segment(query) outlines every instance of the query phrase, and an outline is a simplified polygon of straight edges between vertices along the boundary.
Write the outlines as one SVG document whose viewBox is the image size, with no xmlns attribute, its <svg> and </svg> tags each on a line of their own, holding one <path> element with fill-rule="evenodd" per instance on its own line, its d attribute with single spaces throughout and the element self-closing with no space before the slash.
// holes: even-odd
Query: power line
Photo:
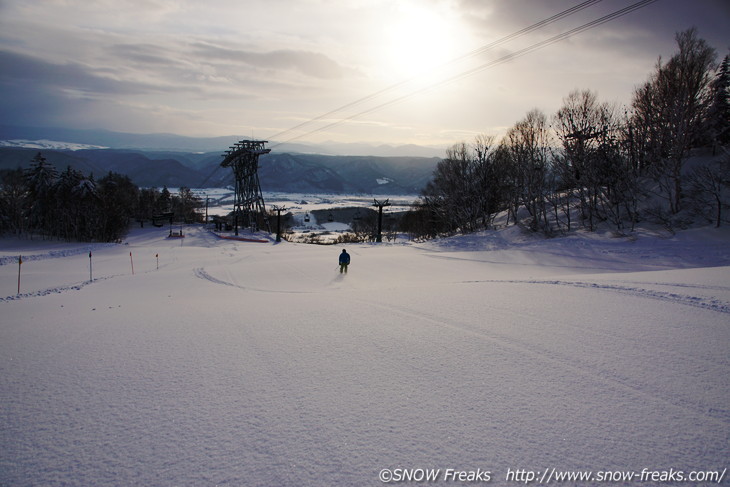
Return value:
<svg viewBox="0 0 730 487">
<path fill-rule="evenodd" d="M 591 29 L 603 24 L 621 17 L 654 3 L 659 0 L 642 0 L 633 4 L 582 25 L 529 46 L 494 60 L 427 86 L 346 117 L 278 143 L 274 147 L 333 127 L 345 122 L 387 107 L 405 100 L 411 97 L 434 88 L 466 78 L 486 69 L 505 63 L 540 49 Z M 318 120 L 371 99 L 407 82 L 403 82 L 334 110 L 276 135 L 281 135 L 297 129 Z M 516 33 L 506 37 L 515 38 Z M 457 59 L 469 57 L 470 53 Z M 486 50 L 486 46 L 476 51 Z M 522 30 L 533 28 L 531 27 Z"/>
<path fill-rule="evenodd" d="M 433 68 L 438 70 L 465 60 L 474 57 L 478 56 L 498 46 L 534 31 L 600 2 L 602 0 L 587 0 L 559 13 L 499 39 L 456 58 L 447 61 Z M 321 115 L 301 123 L 288 129 L 268 137 L 268 140 L 274 140 L 320 120 L 330 117 L 335 114 L 371 100 L 417 80 L 420 76 L 415 76 L 396 83 L 371 94 L 339 107 Z"/>
</svg>

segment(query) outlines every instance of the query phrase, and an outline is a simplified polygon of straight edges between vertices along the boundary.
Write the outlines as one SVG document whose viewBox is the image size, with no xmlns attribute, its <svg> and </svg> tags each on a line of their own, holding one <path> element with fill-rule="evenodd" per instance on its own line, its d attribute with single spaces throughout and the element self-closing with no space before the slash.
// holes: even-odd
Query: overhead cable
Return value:
<svg viewBox="0 0 730 487">
<path fill-rule="evenodd" d="M 445 62 L 431 69 L 442 69 L 453 64 L 481 55 L 490 50 L 498 46 L 539 29 L 600 2 L 602 0 L 587 0 L 559 13 L 531 25 L 471 51 L 463 55 Z M 344 105 L 278 133 L 268 137 L 268 140 L 275 140 L 318 121 L 328 118 L 338 113 L 379 97 L 415 81 L 420 77 L 415 76 L 389 86 L 371 94 Z"/>
<path fill-rule="evenodd" d="M 403 101 L 416 95 L 435 88 L 473 75 L 479 72 L 510 61 L 545 47 L 564 40 L 570 37 L 626 15 L 654 3 L 659 0 L 642 0 L 582 25 L 501 57 L 497 59 L 460 73 L 424 87 L 410 92 L 344 118 L 338 120 L 278 143 L 274 147 L 334 127 L 343 123 Z M 379 92 L 375 94 L 352 103 L 304 123 L 277 135 L 284 134 L 318 120 L 321 120 L 332 114 L 373 98 L 382 92 Z M 391 91 L 390 87 L 382 91 Z"/>
</svg>

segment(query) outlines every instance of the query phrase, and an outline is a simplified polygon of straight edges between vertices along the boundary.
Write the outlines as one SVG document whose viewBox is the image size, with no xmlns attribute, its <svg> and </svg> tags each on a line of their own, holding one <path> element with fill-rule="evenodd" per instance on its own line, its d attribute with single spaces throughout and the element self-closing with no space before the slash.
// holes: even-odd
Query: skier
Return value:
<svg viewBox="0 0 730 487">
<path fill-rule="evenodd" d="M 350 262 L 350 255 L 345 251 L 347 250 L 343 249 L 342 252 L 339 257 L 340 273 L 347 273 L 347 269 Z"/>
</svg>

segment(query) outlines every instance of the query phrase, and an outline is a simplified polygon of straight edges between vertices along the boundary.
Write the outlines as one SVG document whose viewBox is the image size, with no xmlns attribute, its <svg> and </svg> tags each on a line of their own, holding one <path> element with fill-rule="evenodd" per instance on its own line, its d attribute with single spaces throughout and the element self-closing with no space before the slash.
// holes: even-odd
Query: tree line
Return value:
<svg viewBox="0 0 730 487">
<path fill-rule="evenodd" d="M 684 219 L 700 215 L 720 226 L 730 199 L 730 64 L 728 56 L 718 65 L 716 52 L 693 28 L 675 35 L 679 51 L 665 63 L 659 59 L 649 79 L 635 90 L 630 107 L 622 108 L 599 100 L 592 90 L 576 90 L 566 96 L 560 109 L 550 117 L 536 108 L 512 126 L 500 140 L 493 136 L 480 135 L 471 143 L 454 144 L 436 167 L 432 179 L 403 221 L 403 228 L 414 236 L 426 238 L 444 234 L 475 231 L 492 225 L 497 214 L 506 214 L 507 223 L 522 224 L 534 231 L 551 234 L 583 228 L 593 231 L 600 224 L 607 223 L 618 232 L 630 231 L 642 218 L 657 221 L 671 228 L 684 223 Z M 690 154 L 701 148 L 711 156 L 706 163 L 689 167 Z"/>
<path fill-rule="evenodd" d="M 0 173 L 0 233 L 29 237 L 37 236 L 72 241 L 97 241 L 104 242 L 119 241 L 126 233 L 132 220 L 158 222 L 173 218 L 186 221 L 200 221 L 201 217 L 197 211 L 203 204 L 188 188 L 181 188 L 177 194 L 171 194 L 167 188 L 138 188 L 126 175 L 110 172 L 98 180 L 70 167 L 61 173 L 38 152 L 28 169 L 5 170 Z"/>
</svg>

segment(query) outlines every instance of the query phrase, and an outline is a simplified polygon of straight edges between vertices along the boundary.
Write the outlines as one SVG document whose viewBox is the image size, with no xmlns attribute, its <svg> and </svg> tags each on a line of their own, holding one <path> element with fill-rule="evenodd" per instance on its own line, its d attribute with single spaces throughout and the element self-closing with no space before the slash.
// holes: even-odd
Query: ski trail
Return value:
<svg viewBox="0 0 730 487">
<path fill-rule="evenodd" d="M 119 244 L 113 243 L 96 243 L 91 246 L 87 245 L 80 248 L 75 248 L 55 250 L 50 250 L 46 252 L 26 255 L 21 252 L 22 256 L 23 262 L 37 261 L 51 259 L 55 259 L 80 255 L 85 254 L 91 251 L 96 252 L 104 248 L 109 248 L 119 246 Z M 18 255 L 6 256 L 8 255 L 0 257 L 0 266 L 13 264 L 18 265 Z"/>
<path fill-rule="evenodd" d="M 223 281 L 212 276 L 206 272 L 204 268 L 196 268 L 192 270 L 195 276 L 195 277 L 206 280 L 210 282 L 215 284 L 236 287 L 240 288 L 241 287 L 229 282 Z"/>
<path fill-rule="evenodd" d="M 619 293 L 644 298 L 654 299 L 681 305 L 690 306 L 726 314 L 730 314 L 730 302 L 715 298 L 704 297 L 632 286 L 604 283 L 598 283 L 582 281 L 544 280 L 473 280 L 471 281 L 460 281 L 465 284 L 478 283 L 501 283 L 567 286 Z M 699 286 L 683 285 L 679 287 L 693 288 L 707 290 L 728 290 L 721 286 Z M 673 286 L 669 284 L 657 283 L 658 286 Z"/>
<path fill-rule="evenodd" d="M 665 391 L 653 389 L 646 384 L 636 383 L 636 380 L 601 368 L 594 364 L 564 355 L 547 347 L 521 340 L 482 328 L 477 329 L 466 323 L 402 306 L 362 300 L 355 298 L 359 301 L 381 309 L 391 314 L 395 313 L 420 322 L 451 329 L 492 343 L 503 349 L 521 356 L 528 356 L 541 362 L 567 370 L 575 375 L 599 380 L 608 385 L 628 392 L 635 396 L 645 397 L 655 402 L 664 404 L 698 416 L 709 418 L 724 426 L 730 424 L 730 409 L 704 408 L 701 404 L 692 402 L 687 398 L 668 396 Z M 508 313 L 516 314 L 509 310 L 503 310 Z"/>
<path fill-rule="evenodd" d="M 297 294 L 312 294 L 317 291 L 288 290 L 278 289 L 267 289 L 248 286 L 243 286 L 236 283 L 217 278 L 208 273 L 203 267 L 193 268 L 193 273 L 196 277 L 218 285 L 222 285 L 248 291 L 253 291 L 266 293 Z"/>
<path fill-rule="evenodd" d="M 62 286 L 58 286 L 41 290 L 17 294 L 0 298 L 0 302 L 13 301 L 28 298 L 44 296 L 63 293 L 69 291 L 78 291 L 91 284 L 102 281 L 115 278 L 125 274 L 117 274 L 106 276 L 96 277 L 91 281 L 85 281 Z"/>
</svg>

